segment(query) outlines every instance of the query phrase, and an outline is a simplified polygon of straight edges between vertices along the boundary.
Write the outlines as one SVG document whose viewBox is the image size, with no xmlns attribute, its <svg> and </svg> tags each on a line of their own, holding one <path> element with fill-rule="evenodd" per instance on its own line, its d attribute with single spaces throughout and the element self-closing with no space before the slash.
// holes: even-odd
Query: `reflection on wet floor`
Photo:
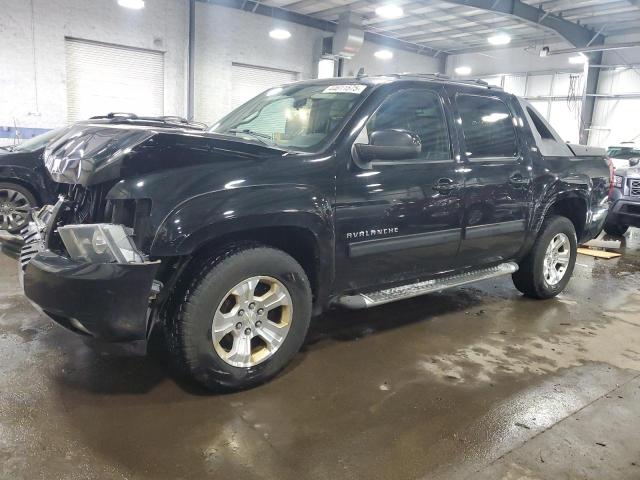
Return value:
<svg viewBox="0 0 640 480">
<path fill-rule="evenodd" d="M 559 298 L 547 301 L 525 300 L 506 277 L 365 311 L 334 311 L 315 321 L 305 349 L 285 372 L 271 383 L 247 392 L 213 396 L 172 376 L 158 359 L 143 356 L 141 345 L 108 345 L 88 342 L 51 324 L 31 307 L 18 291 L 15 262 L 0 257 L 0 478 L 196 478 L 211 477 L 300 479 L 355 478 L 566 478 L 583 468 L 578 478 L 640 478 L 640 453 L 627 445 L 640 445 L 637 420 L 640 364 L 640 230 L 634 229 L 622 246 L 623 256 L 612 261 L 579 256 L 573 280 Z"/>
</svg>

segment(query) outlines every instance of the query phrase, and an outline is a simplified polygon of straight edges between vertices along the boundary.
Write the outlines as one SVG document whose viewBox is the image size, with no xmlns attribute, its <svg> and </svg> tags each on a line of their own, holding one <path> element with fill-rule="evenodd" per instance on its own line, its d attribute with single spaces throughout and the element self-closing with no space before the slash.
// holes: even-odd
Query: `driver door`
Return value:
<svg viewBox="0 0 640 480">
<path fill-rule="evenodd" d="M 443 95 L 439 88 L 404 88 L 387 97 L 371 116 L 355 142 L 368 144 L 372 133 L 392 129 L 406 130 L 417 135 L 422 142 L 418 157 L 371 163 L 365 166 L 354 157 L 346 159 L 337 179 L 336 231 L 336 251 L 338 288 L 356 290 L 379 285 L 407 281 L 453 269 L 457 266 L 456 259 L 462 233 L 462 190 L 463 180 L 454 157 L 449 127 L 451 120 Z"/>
</svg>

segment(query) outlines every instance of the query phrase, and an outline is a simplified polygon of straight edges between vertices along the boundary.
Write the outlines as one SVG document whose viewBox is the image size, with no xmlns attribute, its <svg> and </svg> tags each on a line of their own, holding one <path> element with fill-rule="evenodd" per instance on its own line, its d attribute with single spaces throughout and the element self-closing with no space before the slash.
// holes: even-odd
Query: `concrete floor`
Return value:
<svg viewBox="0 0 640 480">
<path fill-rule="evenodd" d="M 100 345 L 70 334 L 37 313 L 21 295 L 16 277 L 16 262 L 0 257 L 0 478 L 138 479 L 142 478 L 327 479 L 639 479 L 640 473 L 640 229 L 626 238 L 622 258 L 602 261 L 580 255 L 574 277 L 561 297 L 544 302 L 521 298 L 508 277 L 367 311 L 330 313 L 315 324 L 304 353 L 276 380 L 253 391 L 214 397 L 170 376 L 160 362 L 141 355 L 135 346 Z"/>
</svg>

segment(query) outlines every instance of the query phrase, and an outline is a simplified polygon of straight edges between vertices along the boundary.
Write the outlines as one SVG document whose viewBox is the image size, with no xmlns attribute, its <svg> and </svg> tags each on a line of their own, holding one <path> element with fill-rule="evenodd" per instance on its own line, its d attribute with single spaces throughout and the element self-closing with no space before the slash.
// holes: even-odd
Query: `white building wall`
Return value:
<svg viewBox="0 0 640 480">
<path fill-rule="evenodd" d="M 604 53 L 603 63 L 608 65 L 629 64 L 635 64 L 636 66 L 640 66 L 640 47 L 634 48 L 606 51 Z M 607 37 L 606 44 L 611 44 L 631 42 L 640 42 L 640 25 L 638 33 Z"/>
<path fill-rule="evenodd" d="M 637 119 L 640 108 L 640 48 L 605 51 L 602 62 L 607 65 L 631 65 L 626 68 L 602 69 L 598 86 L 598 93 L 605 95 L 611 94 L 623 96 L 619 98 L 597 98 L 594 111 L 593 126 L 589 140 L 590 144 L 605 147 L 629 141 L 640 144 L 640 124 Z M 608 37 L 606 43 L 640 42 L 640 31 L 638 34 Z"/>
<path fill-rule="evenodd" d="M 297 24 L 287 23 L 286 27 L 292 34 L 291 38 L 284 40 L 276 40 L 269 37 L 269 32 L 274 26 L 273 20 L 269 17 L 229 8 L 198 2 L 196 8 L 195 119 L 211 124 L 228 112 L 231 105 L 232 62 L 298 72 L 298 79 L 309 79 L 315 76 L 314 48 L 326 32 Z"/>
<path fill-rule="evenodd" d="M 570 54 L 539 57 L 539 51 L 542 45 L 532 48 L 526 48 L 488 49 L 482 53 L 457 55 L 449 57 L 447 64 L 447 73 L 456 78 L 455 68 L 459 66 L 469 66 L 472 70 L 470 77 L 483 79 L 491 84 L 502 86 L 509 92 L 526 97 L 539 112 L 543 116 L 547 119 L 564 140 L 577 143 L 579 139 L 579 132 L 582 88 L 584 75 L 584 66 L 569 63 Z M 567 44 L 549 44 L 550 50 L 568 48 Z"/>
<path fill-rule="evenodd" d="M 195 113 L 196 119 L 211 124 L 230 111 L 232 80 L 231 70 L 233 62 L 297 72 L 300 80 L 316 78 L 321 39 L 332 33 L 301 25 L 278 21 L 277 25 L 270 17 L 225 7 L 198 2 L 196 10 L 196 50 Z M 345 61 L 344 76 L 355 75 L 361 66 L 367 74 L 393 73 L 406 71 L 419 72 L 437 72 L 438 61 L 426 56 L 391 48 L 394 54 L 393 59 L 385 61 L 374 57 L 374 51 L 386 48 L 366 41 L 360 51 L 353 59 Z M 269 37 L 269 31 L 275 26 L 286 26 L 293 36 L 286 40 L 274 40 Z"/>
<path fill-rule="evenodd" d="M 568 58 L 576 54 L 539 57 L 537 47 L 533 49 L 520 48 L 488 50 L 482 54 L 464 54 L 449 57 L 447 64 L 447 74 L 455 76 L 454 67 L 465 65 L 472 68 L 472 77 L 481 77 L 493 83 L 499 83 L 500 75 L 527 72 L 540 73 L 536 78 L 541 85 L 544 78 L 543 72 L 572 72 L 579 73 L 583 66 L 569 64 Z M 640 128 L 637 121 L 637 113 L 640 109 L 640 98 L 597 98 L 591 130 L 589 136 L 589 145 L 605 147 L 624 141 L 634 141 L 640 144 Z M 632 65 L 627 68 L 613 69 L 601 68 L 598 90 L 598 94 L 611 95 L 640 94 L 640 48 L 606 51 L 603 55 L 603 65 Z M 541 98 L 531 101 L 550 122 L 567 140 L 577 141 L 579 126 L 579 112 L 575 100 L 570 104 L 563 100 L 546 100 Z M 627 35 L 608 37 L 605 43 L 640 42 L 640 33 Z M 544 95 L 529 87 L 526 94 L 529 96 Z M 549 45 L 551 49 L 570 48 L 567 44 Z M 553 95 L 565 96 L 564 90 L 558 92 L 554 86 Z M 545 88 L 545 95 L 549 95 Z"/>
<path fill-rule="evenodd" d="M 469 66 L 472 70 L 471 76 L 476 78 L 495 74 L 518 73 L 542 71 L 555 71 L 572 69 L 578 71 L 580 67 L 569 63 L 570 54 L 562 55 L 553 55 L 545 57 L 540 57 L 539 52 L 543 45 L 539 45 L 535 47 L 501 48 L 488 48 L 481 53 L 472 53 L 448 56 L 446 73 L 451 76 L 455 76 L 455 68 L 459 66 Z M 570 48 L 570 45 L 563 43 L 545 45 L 552 50 Z"/>
<path fill-rule="evenodd" d="M 369 42 L 365 42 L 359 52 L 351 59 L 344 62 L 344 76 L 355 76 L 360 68 L 364 68 L 366 74 L 373 75 L 408 72 L 415 73 L 434 73 L 438 72 L 439 61 L 437 59 L 407 51 L 388 48 L 376 43 Z M 383 60 L 375 57 L 374 53 L 379 50 L 392 50 L 393 54 L 393 58 L 388 60 Z"/>
<path fill-rule="evenodd" d="M 164 106 L 166 115 L 185 115 L 186 65 L 188 17 L 188 0 L 154 0 L 146 2 L 146 8 L 138 11 L 122 8 L 113 0 L 33 0 L 35 44 L 32 40 L 31 0 L 0 0 L 0 39 L 2 43 L 0 50 L 0 126 L 13 126 L 14 122 L 25 128 L 51 128 L 65 124 L 67 112 L 65 57 L 65 37 L 70 37 L 165 52 L 165 97 Z M 35 98 L 36 87 L 38 94 L 38 107 Z"/>
</svg>

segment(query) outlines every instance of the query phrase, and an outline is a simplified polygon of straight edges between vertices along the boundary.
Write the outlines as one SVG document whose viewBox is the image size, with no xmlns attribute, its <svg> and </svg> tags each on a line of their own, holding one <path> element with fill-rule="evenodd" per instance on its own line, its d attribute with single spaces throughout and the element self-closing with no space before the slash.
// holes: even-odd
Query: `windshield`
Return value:
<svg viewBox="0 0 640 480">
<path fill-rule="evenodd" d="M 16 146 L 12 148 L 12 152 L 33 152 L 41 148 L 46 146 L 48 142 L 64 130 L 67 128 L 65 127 L 61 128 L 55 129 L 42 134 L 27 140 Z"/>
<path fill-rule="evenodd" d="M 637 149 L 629 147 L 610 147 L 607 152 L 608 156 L 612 158 L 623 159 L 628 159 L 638 157 L 640 157 L 640 149 Z"/>
<path fill-rule="evenodd" d="M 233 135 L 257 141 L 270 146 L 293 150 L 312 151 L 336 132 L 368 86 L 360 84 L 314 85 L 296 84 L 270 89 L 234 110 L 210 128 L 210 132 Z"/>
</svg>

